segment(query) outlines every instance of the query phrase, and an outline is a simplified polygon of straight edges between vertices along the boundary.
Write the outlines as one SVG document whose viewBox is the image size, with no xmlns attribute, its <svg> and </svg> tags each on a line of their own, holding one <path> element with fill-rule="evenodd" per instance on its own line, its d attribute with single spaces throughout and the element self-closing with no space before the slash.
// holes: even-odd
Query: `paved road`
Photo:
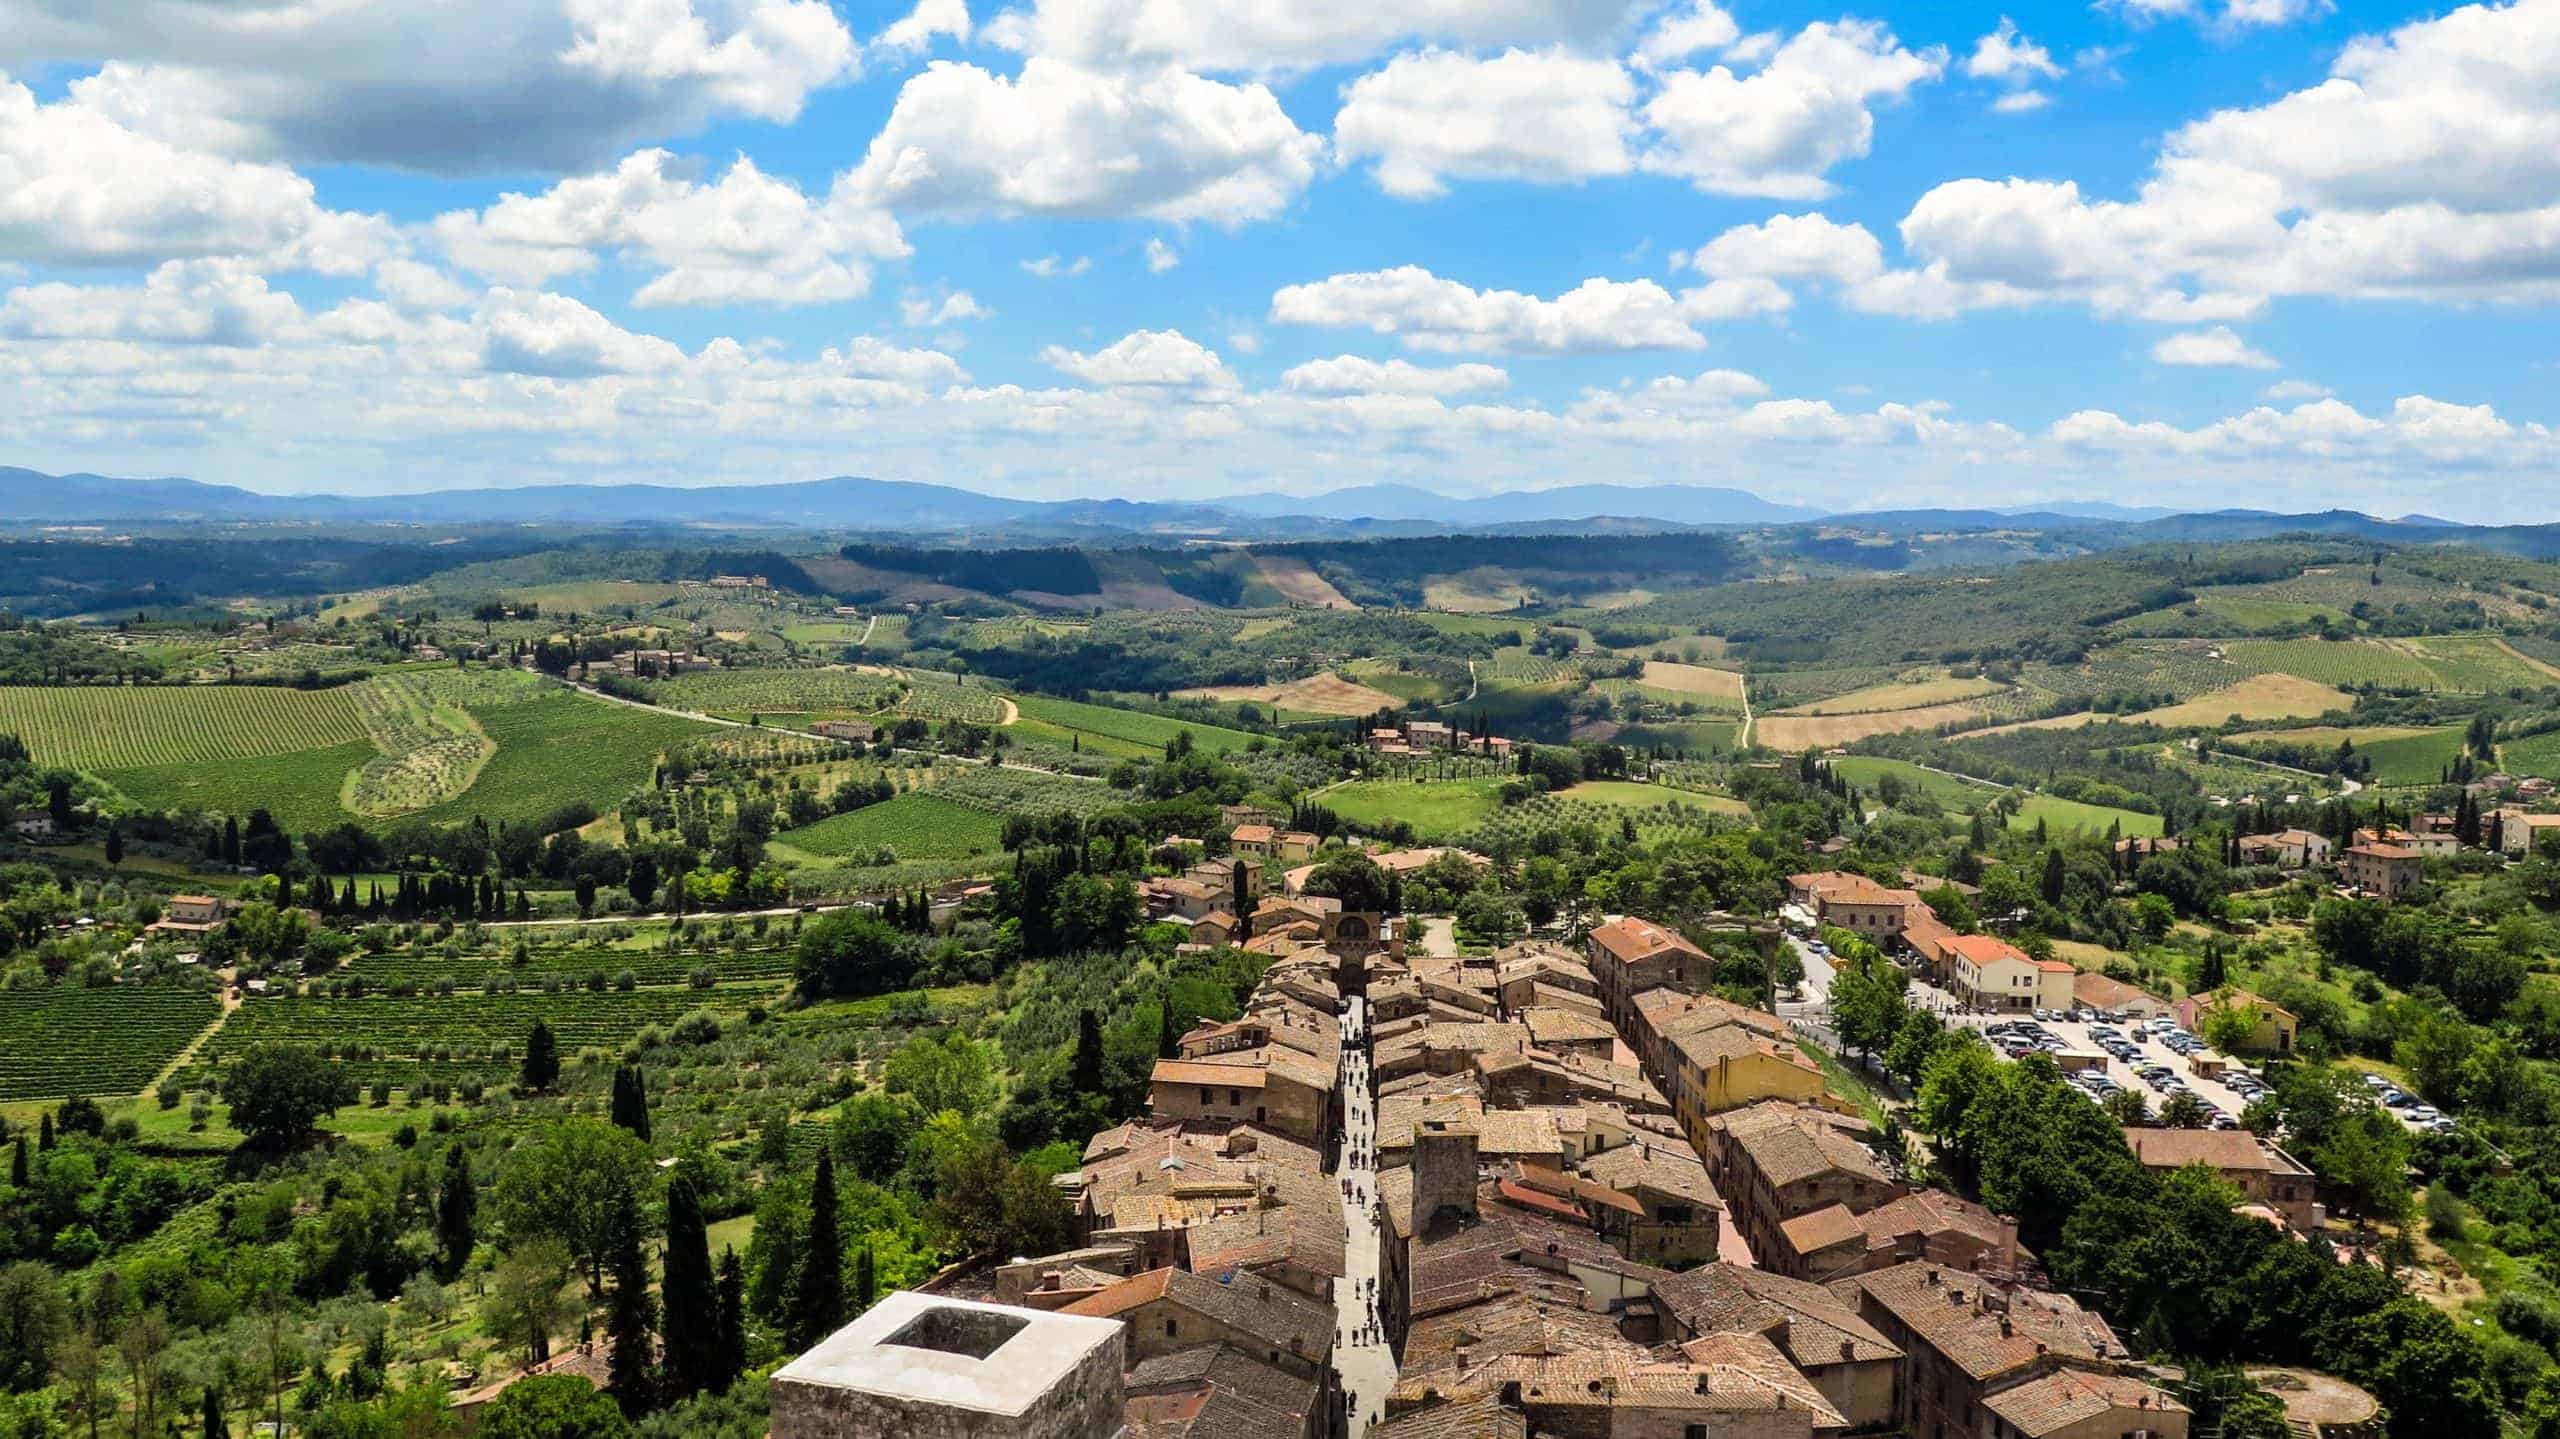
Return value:
<svg viewBox="0 0 2560 1439">
<path fill-rule="evenodd" d="M 1346 1135 L 1338 1174 L 1349 1186 L 1342 1204 L 1346 1229 L 1345 1276 L 1336 1281 L 1337 1330 L 1332 1360 L 1349 1415 L 1344 1439 L 1360 1439 L 1371 1425 L 1382 1419 L 1385 1402 L 1395 1383 L 1399 1367 L 1378 1313 L 1379 1256 L 1380 1252 L 1375 1159 L 1376 1115 L 1370 1082 L 1364 998 L 1347 999 L 1341 1021 L 1341 1064 L 1337 1086 L 1344 1099 Z"/>
</svg>

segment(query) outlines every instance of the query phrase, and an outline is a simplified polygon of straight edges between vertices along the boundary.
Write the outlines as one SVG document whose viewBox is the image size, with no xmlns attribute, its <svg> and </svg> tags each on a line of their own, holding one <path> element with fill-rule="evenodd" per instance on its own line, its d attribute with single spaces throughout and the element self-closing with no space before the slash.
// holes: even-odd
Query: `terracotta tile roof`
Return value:
<svg viewBox="0 0 2560 1439">
<path fill-rule="evenodd" d="M 1151 1082 L 1263 1089 L 1266 1083 L 1266 1069 L 1264 1065 L 1198 1061 L 1158 1060 L 1151 1071 Z"/>
<path fill-rule="evenodd" d="M 1665 953 L 1676 952 L 1704 958 L 1704 952 L 1684 937 L 1649 920 L 1631 916 L 1594 928 L 1589 938 L 1601 951 L 1622 964 L 1638 963 Z"/>
<path fill-rule="evenodd" d="M 2255 1135 L 2245 1130 L 2229 1130 L 2157 1128 L 2129 1128 L 2124 1131 L 2126 1142 L 2140 1162 L 2149 1168 L 2174 1169 L 2197 1163 L 2222 1171 L 2295 1172 L 2292 1166 L 2280 1164 Z"/>
<path fill-rule="evenodd" d="M 1836 1292 L 1860 1293 L 1892 1315 L 1914 1336 L 1979 1381 L 2018 1371 L 2053 1357 L 2094 1361 L 2123 1359 L 2126 1351 L 2099 1314 L 2083 1309 L 2066 1296 L 2023 1288 L 2002 1291 L 1981 1277 L 1925 1262 L 1913 1262 L 1839 1281 Z"/>
<path fill-rule="evenodd" d="M 1983 1405 L 2020 1433 L 2035 1439 L 2118 1410 L 2157 1413 L 2188 1413 L 2186 1407 L 2148 1383 L 2132 1377 L 2062 1369 L 1986 1396 Z"/>
<path fill-rule="evenodd" d="M 1521 1185 L 1535 1191 L 1573 1200 L 1591 1208 L 1612 1210 L 1641 1219 L 1645 1213 L 1643 1205 L 1628 1194 L 1580 1176 L 1562 1172 L 1550 1167 L 1523 1162 L 1517 1165 L 1516 1181 Z"/>
<path fill-rule="evenodd" d="M 1267 1281 L 1241 1277 L 1231 1284 L 1170 1267 L 1141 1274 L 1071 1305 L 1059 1312 L 1090 1317 L 1116 1318 L 1161 1300 L 1224 1324 L 1238 1332 L 1308 1358 L 1319 1358 L 1329 1351 L 1335 1315 Z"/>
<path fill-rule="evenodd" d="M 1978 966 L 1985 966 L 2005 960 L 2028 964 L 2034 963 L 2024 952 L 1996 936 L 1983 934 L 1956 935 L 1944 944 L 1949 952 L 1963 957 Z"/>
<path fill-rule="evenodd" d="M 2083 973 L 2075 976 L 2073 983 L 2075 1000 L 2080 1004 L 2103 1010 L 2117 1010 L 2153 997 L 2138 987 L 2100 974 Z"/>
<path fill-rule="evenodd" d="M 1704 1163 L 1685 1142 L 1647 1138 L 1616 1146 L 1583 1159 L 1578 1167 L 1585 1176 L 1621 1191 L 1632 1192 L 1648 1189 L 1678 1197 L 1690 1203 L 1721 1211 L 1727 1207 L 1707 1175 Z"/>
<path fill-rule="evenodd" d="M 1870 1239 L 1870 1248 L 1913 1234 L 1928 1237 L 1960 1233 L 1993 1248 L 2009 1240 L 2009 1231 L 2001 1218 L 1984 1207 L 1938 1189 L 1924 1189 L 1900 1197 L 1858 1216 L 1858 1223 Z"/>
<path fill-rule="evenodd" d="M 1573 1010 L 1539 1007 L 1524 1010 L 1521 1015 L 1533 1042 L 1543 1046 L 1562 1043 L 1588 1043 L 1613 1041 L 1617 1036 L 1612 1028 Z"/>
<path fill-rule="evenodd" d="M 1783 1103 L 1762 1103 L 1721 1117 L 1723 1130 L 1771 1187 L 1781 1187 L 1837 1171 L 1882 1184 L 1891 1180 L 1871 1151 L 1820 1111 Z"/>
<path fill-rule="evenodd" d="M 1759 1270 L 1716 1264 L 1694 1269 L 1655 1284 L 1654 1299 L 1685 1328 L 1702 1333 L 1737 1332 L 1764 1334 L 1783 1331 L 1782 1347 L 1797 1366 L 1817 1367 L 1845 1362 L 1891 1361 L 1901 1358 L 1903 1352 L 1837 1296 L 1825 1287 Z"/>
<path fill-rule="evenodd" d="M 1126 1375 L 1126 1418 L 1131 1439 L 1300 1439 L 1318 1402 L 1318 1386 L 1287 1374 L 1234 1347 L 1223 1344 L 1185 1350 L 1145 1361 Z"/>
<path fill-rule="evenodd" d="M 1417 1409 L 1368 1430 L 1372 1439 L 1526 1439 L 1526 1417 L 1521 1411 L 1505 1408 L 1496 1393 Z"/>
<path fill-rule="evenodd" d="M 1275 831 L 1272 826 L 1265 824 L 1246 824 L 1235 827 L 1231 833 L 1231 841 L 1246 843 L 1267 843 L 1274 837 Z"/>
<path fill-rule="evenodd" d="M 1809 1411 L 1813 1430 L 1842 1430 L 1849 1421 L 1781 1348 L 1760 1332 L 1718 1332 L 1681 1344 L 1679 1351 L 1691 1369 L 1706 1376 L 1705 1396 L 1724 1400 L 1715 1407 L 1784 1409 L 1791 1407 Z M 1650 1397 L 1650 1388 L 1639 1379 L 1640 1391 Z"/>
<path fill-rule="evenodd" d="M 1863 1249 L 1867 1232 L 1860 1224 L 1857 1216 L 1845 1205 L 1833 1204 L 1784 1221 L 1779 1227 L 1789 1247 L 1798 1255 L 1810 1255 L 1845 1243 L 1855 1243 Z"/>
</svg>

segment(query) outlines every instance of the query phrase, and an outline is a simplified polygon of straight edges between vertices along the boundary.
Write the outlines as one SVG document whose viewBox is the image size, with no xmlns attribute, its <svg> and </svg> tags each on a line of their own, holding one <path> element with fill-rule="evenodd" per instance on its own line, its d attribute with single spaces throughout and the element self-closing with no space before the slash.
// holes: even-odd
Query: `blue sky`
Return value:
<svg viewBox="0 0 2560 1439">
<path fill-rule="evenodd" d="M 2111 0 L 2089 7 L 1596 0 L 897 0 L 456 0 L 434 7 L 305 0 L 0 1 L 0 462 L 350 493 L 611 478 L 706 484 L 870 473 L 1021 494 L 1188 497 L 1391 481 L 1462 491 L 1602 481 L 1717 483 L 1826 507 L 2079 499 L 2552 520 L 2560 466 L 2551 303 L 2560 292 L 2560 0 L 2436 9 L 2314 0 Z"/>
</svg>

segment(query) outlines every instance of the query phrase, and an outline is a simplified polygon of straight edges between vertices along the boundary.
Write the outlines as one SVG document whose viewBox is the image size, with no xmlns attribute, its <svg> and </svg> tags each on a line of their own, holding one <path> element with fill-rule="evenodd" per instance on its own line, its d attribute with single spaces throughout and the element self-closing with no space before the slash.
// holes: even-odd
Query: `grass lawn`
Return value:
<svg viewBox="0 0 2560 1439">
<path fill-rule="evenodd" d="M 1885 776 L 1892 776 L 1906 787 L 1928 793 L 1947 808 L 1967 812 L 1995 797 L 1998 791 L 1989 785 L 1969 782 L 1930 770 L 1911 762 L 1887 757 L 1853 755 L 1836 758 L 1828 762 L 1835 775 L 1871 793 Z"/>
<path fill-rule="evenodd" d="M 901 860 L 953 860 L 994 852 L 999 846 L 1003 825 L 1000 816 L 918 791 L 777 835 L 776 843 L 815 857 L 865 859 L 881 845 L 891 846 Z"/>
<path fill-rule="evenodd" d="M 1347 822 L 1372 826 L 1399 819 L 1412 825 L 1418 837 L 1430 839 L 1464 832 L 1483 822 L 1499 809 L 1498 791 L 1505 781 L 1498 776 L 1436 781 L 1363 780 L 1348 783 L 1319 795 L 1318 801 Z"/>
<path fill-rule="evenodd" d="M 1625 781 L 1587 781 L 1557 792 L 1560 798 L 1588 803 L 1637 809 L 1650 809 L 1675 800 L 1714 812 L 1748 815 L 1748 806 L 1731 797 L 1649 783 Z"/>
<path fill-rule="evenodd" d="M 2243 749 L 2256 741 L 2289 743 L 2333 750 L 2342 742 L 2350 743 L 2372 764 L 2372 781 L 2384 785 L 2433 785 L 2439 782 L 2446 768 L 2458 757 L 2463 746 L 2463 729 L 2451 726 L 2434 728 L 2395 726 L 2340 727 L 2319 726 L 2232 736 L 2230 744 Z"/>
<path fill-rule="evenodd" d="M 2034 795 L 2029 797 L 2010 825 L 2014 829 L 2032 829 L 2041 818 L 2050 832 L 2061 833 L 2077 831 L 2103 835 L 2111 825 L 2121 825 L 2121 833 L 2130 836 L 2157 836 L 2163 833 L 2164 822 L 2160 816 L 2073 801 L 2045 795 Z"/>
<path fill-rule="evenodd" d="M 1880 1131 L 1884 1126 L 1887 1113 L 1870 1086 L 1837 1056 L 1821 1046 L 1799 1040 L 1799 1048 L 1820 1066 L 1825 1076 L 1827 1090 L 1833 1095 L 1854 1104 L 1865 1119 Z"/>
</svg>

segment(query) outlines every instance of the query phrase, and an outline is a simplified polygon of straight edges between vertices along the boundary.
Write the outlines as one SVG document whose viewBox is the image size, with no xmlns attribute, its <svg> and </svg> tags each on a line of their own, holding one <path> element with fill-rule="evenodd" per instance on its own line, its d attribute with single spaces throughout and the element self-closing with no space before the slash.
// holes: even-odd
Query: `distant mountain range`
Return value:
<svg viewBox="0 0 2560 1439">
<path fill-rule="evenodd" d="M 694 488 L 618 483 L 451 490 L 384 496 L 279 496 L 180 478 L 134 479 L 0 467 L 0 526 L 99 524 L 144 526 L 186 521 L 349 524 L 518 525 L 781 528 L 1036 538 L 1382 536 L 1443 532 L 1522 532 L 1548 525 L 1601 534 L 1692 527 L 1775 527 L 1819 521 L 1889 534 L 1962 528 L 2094 531 L 2097 542 L 2230 540 L 2304 532 L 2400 541 L 2459 538 L 2528 554 L 2560 549 L 2560 526 L 2465 526 L 2417 514 L 2393 520 L 2342 510 L 2299 515 L 2240 509 L 2195 513 L 2097 502 L 2064 502 L 1995 509 L 1918 509 L 1832 514 L 1715 486 L 1589 484 L 1461 498 L 1398 484 L 1371 484 L 1306 497 L 1255 493 L 1217 502 L 1013 499 L 946 485 L 855 477 L 784 483 Z"/>
</svg>

